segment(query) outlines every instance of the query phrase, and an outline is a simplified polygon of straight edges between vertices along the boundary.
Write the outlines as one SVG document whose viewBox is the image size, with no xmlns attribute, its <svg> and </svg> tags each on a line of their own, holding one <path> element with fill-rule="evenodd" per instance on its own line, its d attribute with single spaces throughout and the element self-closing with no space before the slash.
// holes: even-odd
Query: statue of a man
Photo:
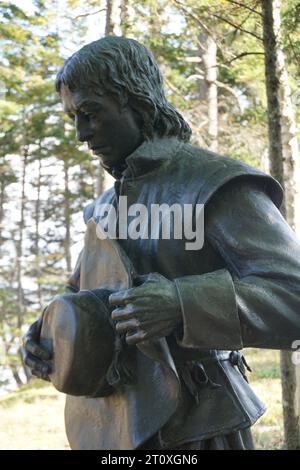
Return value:
<svg viewBox="0 0 300 470">
<path fill-rule="evenodd" d="M 183 118 L 165 99 L 162 77 L 152 54 L 135 40 L 118 37 L 108 37 L 85 46 L 67 60 L 57 76 L 56 85 L 66 112 L 74 121 L 79 141 L 88 143 L 89 148 L 100 158 L 101 165 L 116 179 L 114 186 L 86 208 L 84 215 L 88 228 L 83 253 L 69 282 L 69 291 L 78 296 L 90 289 L 111 288 L 113 292 L 108 298 L 114 337 L 120 338 L 118 354 L 125 353 L 132 380 L 112 379 L 112 368 L 105 378 L 109 387 L 102 396 L 68 396 L 66 414 L 67 432 L 72 448 L 111 449 L 253 449 L 250 427 L 264 413 L 264 408 L 247 383 L 245 373 L 246 362 L 239 350 L 246 347 L 289 349 L 300 336 L 300 244 L 278 210 L 282 199 L 281 186 L 269 176 L 241 162 L 227 158 L 189 144 L 191 129 Z M 107 203 L 115 215 L 116 236 L 111 246 L 125 254 L 135 270 L 133 284 L 120 289 L 115 282 L 115 262 L 104 248 L 95 232 Z M 50 373 L 47 353 L 39 343 L 41 324 L 40 320 L 31 326 L 25 338 L 26 361 L 35 375 L 47 380 Z M 205 207 L 203 246 L 192 245 L 188 232 L 201 218 L 201 204 Z M 167 219 L 170 232 L 162 230 L 165 217 L 153 218 L 153 206 L 172 208 Z M 137 223 L 133 226 L 133 211 L 137 204 L 144 217 L 138 220 L 143 226 L 139 233 Z M 121 209 L 125 195 L 128 212 L 125 217 Z M 111 284 L 102 277 L 109 267 Z M 184 211 L 188 205 L 191 209 L 189 218 Z"/>
</svg>

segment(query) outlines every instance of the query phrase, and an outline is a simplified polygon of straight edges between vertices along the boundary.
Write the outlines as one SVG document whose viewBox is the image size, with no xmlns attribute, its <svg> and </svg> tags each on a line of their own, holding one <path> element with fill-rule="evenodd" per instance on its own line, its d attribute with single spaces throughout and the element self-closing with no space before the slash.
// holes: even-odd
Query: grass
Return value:
<svg viewBox="0 0 300 470">
<path fill-rule="evenodd" d="M 59 393 L 50 385 L 38 380 L 33 380 L 30 384 L 22 387 L 17 391 L 0 397 L 0 414 L 1 418 L 0 433 L 0 449 L 31 449 L 35 450 L 44 449 L 69 449 L 64 429 L 64 395 Z M 250 349 L 246 351 L 247 360 L 253 371 L 249 376 L 251 386 L 268 408 L 267 412 L 253 427 L 254 440 L 257 449 L 280 449 L 283 445 L 283 435 L 281 401 L 281 393 L 279 373 L 279 352 Z"/>
<path fill-rule="evenodd" d="M 64 429 L 64 396 L 56 391 L 52 386 L 37 380 L 32 380 L 31 384 L 22 387 L 16 392 L 14 392 L 0 398 L 0 413 L 1 417 L 0 434 L 0 449 L 12 450 L 16 449 L 21 450 L 65 449 L 69 448 Z"/>
<path fill-rule="evenodd" d="M 257 449 L 271 450 L 283 448 L 283 422 L 281 400 L 281 390 L 279 360 L 279 351 L 267 350 L 250 349 L 244 352 L 253 371 L 252 373 L 248 375 L 251 386 L 261 400 L 267 407 L 267 411 L 252 428 L 255 445 Z"/>
</svg>

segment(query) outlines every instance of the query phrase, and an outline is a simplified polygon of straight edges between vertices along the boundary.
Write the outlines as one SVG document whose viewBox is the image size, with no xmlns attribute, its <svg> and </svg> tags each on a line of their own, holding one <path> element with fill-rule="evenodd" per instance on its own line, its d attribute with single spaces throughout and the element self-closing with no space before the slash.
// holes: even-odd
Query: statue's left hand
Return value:
<svg viewBox="0 0 300 470">
<path fill-rule="evenodd" d="M 39 343 L 42 324 L 42 316 L 33 323 L 25 334 L 23 338 L 23 344 L 24 350 L 23 354 L 25 363 L 30 369 L 32 374 L 46 381 L 50 381 L 49 374 L 51 372 L 51 368 L 48 362 L 47 362 L 51 357 L 50 353 L 43 348 L 41 346 Z"/>
<path fill-rule="evenodd" d="M 151 273 L 147 275 L 137 276 L 136 280 L 141 284 L 136 287 L 127 290 L 114 293 L 110 295 L 109 300 L 111 305 L 117 307 L 112 312 L 112 318 L 116 323 L 116 330 L 121 334 L 125 334 L 127 345 L 134 345 L 140 342 L 151 339 L 155 339 L 168 336 L 182 319 L 180 304 L 175 284 L 160 274 L 156 273 Z"/>
</svg>

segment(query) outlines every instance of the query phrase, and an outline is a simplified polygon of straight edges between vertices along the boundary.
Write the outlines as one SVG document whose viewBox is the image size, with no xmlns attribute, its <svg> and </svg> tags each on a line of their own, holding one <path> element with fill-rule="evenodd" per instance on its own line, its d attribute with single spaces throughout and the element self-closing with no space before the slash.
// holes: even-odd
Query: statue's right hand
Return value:
<svg viewBox="0 0 300 470">
<path fill-rule="evenodd" d="M 23 338 L 24 356 L 24 361 L 26 365 L 30 368 L 32 374 L 46 381 L 50 381 L 49 376 L 50 371 L 51 373 L 51 366 L 45 361 L 49 360 L 51 356 L 48 351 L 47 351 L 40 346 L 39 341 L 42 322 L 42 317 L 41 317 L 31 325 L 26 333 Z"/>
</svg>

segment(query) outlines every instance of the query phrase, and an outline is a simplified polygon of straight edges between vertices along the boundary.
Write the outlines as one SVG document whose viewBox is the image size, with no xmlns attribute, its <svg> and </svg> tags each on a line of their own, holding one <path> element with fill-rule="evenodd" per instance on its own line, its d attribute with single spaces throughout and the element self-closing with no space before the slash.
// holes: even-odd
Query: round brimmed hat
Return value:
<svg viewBox="0 0 300 470">
<path fill-rule="evenodd" d="M 114 332 L 110 317 L 111 311 L 109 305 L 108 298 L 112 291 L 107 289 L 97 289 L 93 290 L 82 290 L 75 294 L 69 294 L 57 295 L 44 311 L 40 340 L 41 346 L 53 354 L 50 363 L 52 370 L 49 376 L 56 389 L 70 395 L 95 397 L 100 396 L 105 396 L 111 393 L 112 387 L 106 382 L 106 373 L 112 361 L 114 352 Z"/>
</svg>

